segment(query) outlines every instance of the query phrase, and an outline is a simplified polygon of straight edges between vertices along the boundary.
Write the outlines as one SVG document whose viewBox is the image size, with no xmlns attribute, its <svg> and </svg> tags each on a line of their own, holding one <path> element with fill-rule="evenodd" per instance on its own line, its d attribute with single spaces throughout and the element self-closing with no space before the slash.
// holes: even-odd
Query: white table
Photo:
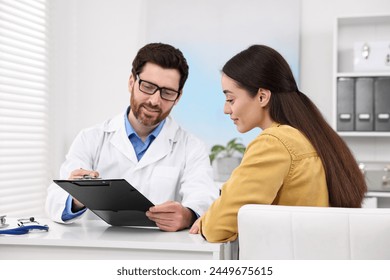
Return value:
<svg viewBox="0 0 390 280">
<path fill-rule="evenodd" d="M 188 230 L 177 232 L 163 232 L 157 229 L 121 227 L 112 227 L 101 220 L 80 220 L 73 224 L 66 225 L 55 223 L 47 219 L 36 219 L 42 224 L 47 224 L 50 228 L 48 232 L 32 232 L 28 234 L 19 236 L 7 235 L 0 235 L 0 259 L 12 260 L 23 259 L 66 259 L 70 260 L 81 259 L 135 259 L 139 260 L 152 259 L 194 259 L 198 260 L 207 259 L 230 259 L 236 256 L 237 243 L 208 243 L 199 235 L 189 234 Z M 10 228 L 16 225 L 16 219 L 6 218 Z"/>
</svg>

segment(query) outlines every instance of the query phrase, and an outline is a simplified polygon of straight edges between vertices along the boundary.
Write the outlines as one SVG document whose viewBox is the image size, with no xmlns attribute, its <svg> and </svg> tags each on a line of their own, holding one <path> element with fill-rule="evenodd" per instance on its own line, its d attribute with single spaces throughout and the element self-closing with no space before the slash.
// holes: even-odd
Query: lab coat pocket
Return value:
<svg viewBox="0 0 390 280">
<path fill-rule="evenodd" d="M 151 179 L 151 187 L 152 191 L 151 192 L 152 200 L 156 204 L 160 204 L 165 202 L 169 200 L 175 200 L 175 195 L 177 191 L 179 182 L 180 168 L 176 167 L 166 166 L 159 166 L 154 168 Z"/>
</svg>

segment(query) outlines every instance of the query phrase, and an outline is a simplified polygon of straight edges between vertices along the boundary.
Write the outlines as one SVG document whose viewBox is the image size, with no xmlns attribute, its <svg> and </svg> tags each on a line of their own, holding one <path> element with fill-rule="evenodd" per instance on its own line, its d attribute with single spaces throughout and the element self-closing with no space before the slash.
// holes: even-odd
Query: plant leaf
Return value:
<svg viewBox="0 0 390 280">
<path fill-rule="evenodd" d="M 225 154 L 225 156 L 230 157 L 236 152 L 242 154 L 244 153 L 246 148 L 243 144 L 239 142 L 239 138 L 233 138 L 225 145 L 227 146 L 218 145 L 214 145 L 211 149 L 210 158 L 211 164 L 215 158 L 219 156 L 217 155 Z"/>
<path fill-rule="evenodd" d="M 220 145 L 215 145 L 211 148 L 211 152 L 214 153 L 218 153 L 226 149 L 224 146 Z"/>
</svg>

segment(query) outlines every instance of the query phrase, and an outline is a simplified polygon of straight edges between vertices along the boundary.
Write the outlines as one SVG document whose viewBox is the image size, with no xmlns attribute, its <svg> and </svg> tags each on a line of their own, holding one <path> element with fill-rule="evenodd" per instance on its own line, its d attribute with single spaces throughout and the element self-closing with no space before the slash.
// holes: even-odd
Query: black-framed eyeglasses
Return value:
<svg viewBox="0 0 390 280">
<path fill-rule="evenodd" d="M 137 75 L 137 76 L 139 83 L 139 89 L 140 91 L 149 95 L 154 95 L 158 90 L 160 93 L 161 98 L 168 101 L 176 101 L 180 94 L 180 92 L 176 91 L 175 90 L 163 87 L 159 87 L 159 86 L 153 83 L 143 80 Z"/>
</svg>

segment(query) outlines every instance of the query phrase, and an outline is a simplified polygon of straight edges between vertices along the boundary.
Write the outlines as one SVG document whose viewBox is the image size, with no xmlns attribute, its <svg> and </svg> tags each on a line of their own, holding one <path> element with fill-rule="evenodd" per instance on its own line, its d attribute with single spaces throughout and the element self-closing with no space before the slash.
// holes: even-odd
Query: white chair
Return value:
<svg viewBox="0 0 390 280">
<path fill-rule="evenodd" d="M 314 259 L 318 260 L 323 259 L 361 259 L 365 260 L 372 259 L 385 259 L 390 260 L 390 209 L 380 208 L 375 209 L 361 208 L 338 208 L 262 205 L 252 205 L 241 206 L 238 215 L 239 249 L 239 259 L 253 259 L 284 260 L 299 259 L 307 260 Z"/>
</svg>

